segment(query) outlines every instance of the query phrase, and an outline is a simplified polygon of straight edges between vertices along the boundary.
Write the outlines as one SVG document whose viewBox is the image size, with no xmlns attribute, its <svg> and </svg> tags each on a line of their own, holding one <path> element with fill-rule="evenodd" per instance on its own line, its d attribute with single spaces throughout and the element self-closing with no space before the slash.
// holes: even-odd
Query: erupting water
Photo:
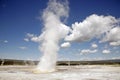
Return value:
<svg viewBox="0 0 120 80">
<path fill-rule="evenodd" d="M 44 30 L 42 34 L 40 35 L 43 36 L 42 41 L 42 46 L 41 44 L 40 49 L 43 54 L 42 59 L 41 57 L 40 63 L 39 63 L 35 72 L 36 73 L 52 72 L 55 71 L 57 57 L 57 53 L 59 49 L 58 43 L 59 45 L 59 40 L 63 38 L 67 35 L 69 31 L 69 27 L 68 27 L 61 22 L 63 19 L 67 18 L 68 16 L 69 9 L 68 4 L 68 2 L 67 1 L 61 2 L 54 0 L 50 0 L 48 3 L 48 5 L 46 9 L 44 11 L 42 16 L 44 24 Z M 62 18 L 62 20 L 60 19 Z"/>
</svg>

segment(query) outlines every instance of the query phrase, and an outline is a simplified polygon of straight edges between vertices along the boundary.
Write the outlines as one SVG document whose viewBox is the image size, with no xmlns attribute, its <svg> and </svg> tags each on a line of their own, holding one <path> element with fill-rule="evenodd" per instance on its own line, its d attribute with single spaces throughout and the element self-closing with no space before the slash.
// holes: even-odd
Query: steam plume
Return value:
<svg viewBox="0 0 120 80">
<path fill-rule="evenodd" d="M 41 59 L 39 64 L 38 65 L 37 70 L 41 71 L 42 72 L 50 72 L 55 71 L 56 62 L 57 58 L 57 52 L 59 49 L 59 45 L 58 47 L 59 41 L 59 40 L 63 38 L 67 35 L 69 31 L 69 27 L 68 27 L 61 22 L 64 21 L 68 16 L 69 9 L 68 6 L 68 2 L 66 0 L 63 2 L 62 2 L 55 0 L 49 0 L 47 8 L 45 9 L 42 16 L 44 24 L 44 30 L 42 34 L 41 33 L 40 38 L 43 38 L 39 40 L 43 41 L 42 42 L 42 44 L 39 48 L 43 54 L 42 58 Z"/>
</svg>

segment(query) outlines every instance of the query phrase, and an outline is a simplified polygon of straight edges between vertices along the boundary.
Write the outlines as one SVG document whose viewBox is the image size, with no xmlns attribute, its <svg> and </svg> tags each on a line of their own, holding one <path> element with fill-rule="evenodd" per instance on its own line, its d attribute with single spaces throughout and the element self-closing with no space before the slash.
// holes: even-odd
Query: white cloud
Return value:
<svg viewBox="0 0 120 80">
<path fill-rule="evenodd" d="M 88 49 L 84 49 L 82 50 L 81 50 L 80 54 L 92 53 L 96 53 L 98 50 L 97 49 L 93 50 Z"/>
<path fill-rule="evenodd" d="M 103 52 L 101 53 L 108 54 L 112 51 L 108 50 L 106 50 L 106 49 L 102 51 Z"/>
<path fill-rule="evenodd" d="M 30 40 L 28 38 L 24 38 L 24 41 L 28 42 Z"/>
<path fill-rule="evenodd" d="M 114 27 L 116 28 L 112 28 L 101 41 L 102 42 L 104 42 L 109 41 L 111 46 L 120 46 L 120 27 Z"/>
<path fill-rule="evenodd" d="M 93 48 L 97 48 L 98 46 L 98 45 L 94 43 L 90 46 Z"/>
<path fill-rule="evenodd" d="M 40 38 L 36 36 L 35 36 L 31 38 L 31 41 L 36 42 L 40 42 L 39 38 L 40 40 Z"/>
<path fill-rule="evenodd" d="M 113 24 L 117 23 L 117 19 L 114 18 L 116 17 L 110 16 L 102 16 L 104 15 L 99 16 L 95 14 L 94 14 L 92 15 L 91 15 L 84 20 L 83 22 L 78 22 L 80 23 L 76 22 L 74 23 L 76 24 L 72 24 L 72 31 L 70 35 L 66 36 L 65 40 L 68 41 L 77 41 L 79 42 L 86 41 L 90 40 L 94 38 L 101 38 L 101 36 L 105 34 L 114 27 L 117 27 Z"/>
<path fill-rule="evenodd" d="M 8 43 L 8 41 L 6 40 L 4 40 L 4 43 Z"/>
<path fill-rule="evenodd" d="M 26 34 L 28 38 L 29 36 L 30 38 L 34 36 L 34 34 L 29 33 Z"/>
<path fill-rule="evenodd" d="M 33 35 L 35 34 L 27 33 L 25 38 L 24 39 L 26 42 L 31 41 L 35 42 L 39 42 L 42 41 L 44 34 L 43 34 L 39 36 Z"/>
<path fill-rule="evenodd" d="M 59 28 L 58 26 L 58 31 L 60 39 L 61 38 L 65 38 L 70 31 L 71 31 L 70 27 L 65 25 L 61 23 L 60 26 Z"/>
<path fill-rule="evenodd" d="M 120 46 L 120 41 L 115 41 L 117 42 L 110 42 L 110 45 L 113 46 Z"/>
<path fill-rule="evenodd" d="M 68 42 L 64 42 L 66 43 L 61 44 L 61 47 L 66 48 L 71 46 L 72 45 Z"/>
<path fill-rule="evenodd" d="M 23 50 L 24 50 L 28 48 L 24 46 L 20 46 L 22 47 L 18 47 Z"/>
</svg>

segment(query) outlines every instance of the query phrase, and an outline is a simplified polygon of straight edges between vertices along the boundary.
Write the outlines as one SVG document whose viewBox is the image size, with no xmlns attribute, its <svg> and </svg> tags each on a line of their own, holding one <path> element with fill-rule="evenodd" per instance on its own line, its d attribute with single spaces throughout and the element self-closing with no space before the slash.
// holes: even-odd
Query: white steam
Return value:
<svg viewBox="0 0 120 80">
<path fill-rule="evenodd" d="M 59 48 L 58 44 L 60 39 L 64 38 L 69 32 L 70 28 L 69 30 L 69 27 L 68 27 L 61 22 L 61 21 L 67 17 L 68 17 L 69 8 L 68 7 L 68 3 L 67 1 L 63 2 L 61 2 L 54 0 L 50 0 L 48 3 L 48 5 L 46 9 L 44 10 L 42 18 L 43 18 L 44 26 L 44 30 L 42 34 L 40 36 L 33 39 L 35 42 L 35 40 L 39 42 L 40 40 L 42 43 L 43 44 L 39 47 L 41 51 L 43 54 L 42 58 L 41 59 L 39 64 L 38 65 L 37 69 L 42 72 L 51 72 L 55 70 L 57 57 L 57 53 L 59 49 Z"/>
</svg>

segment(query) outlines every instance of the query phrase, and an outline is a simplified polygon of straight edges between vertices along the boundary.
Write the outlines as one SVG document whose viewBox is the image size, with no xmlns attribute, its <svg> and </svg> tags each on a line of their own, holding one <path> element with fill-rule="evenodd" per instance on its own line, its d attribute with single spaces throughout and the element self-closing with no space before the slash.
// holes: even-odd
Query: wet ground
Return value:
<svg viewBox="0 0 120 80">
<path fill-rule="evenodd" d="M 36 74 L 32 73 L 33 69 L 36 67 L 34 66 L 0 66 L 0 80 L 120 80 L 120 66 L 116 65 L 81 65 L 79 66 L 58 66 L 56 67 L 57 71 L 56 72 L 48 73 L 40 74 Z"/>
</svg>

